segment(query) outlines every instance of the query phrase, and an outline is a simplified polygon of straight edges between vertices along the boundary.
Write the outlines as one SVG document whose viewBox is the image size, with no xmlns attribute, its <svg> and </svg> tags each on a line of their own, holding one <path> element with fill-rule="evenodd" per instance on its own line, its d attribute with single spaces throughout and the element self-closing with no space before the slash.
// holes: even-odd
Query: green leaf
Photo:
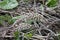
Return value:
<svg viewBox="0 0 60 40">
<path fill-rule="evenodd" d="M 0 20 L 4 20 L 5 17 L 1 15 L 0 18 Z"/>
<path fill-rule="evenodd" d="M 24 15 L 20 15 L 22 16 L 18 16 L 11 18 L 14 19 L 24 18 Z"/>
<path fill-rule="evenodd" d="M 24 18 L 24 16 L 15 16 L 17 17 L 12 17 L 14 18 L 10 19 L 8 23 L 11 24 L 13 24 L 16 20 L 20 18 Z"/>
<path fill-rule="evenodd" d="M 0 26 L 4 25 L 3 24 L 3 20 L 0 20 Z"/>
<path fill-rule="evenodd" d="M 7 14 L 4 15 L 1 15 L 0 18 L 0 25 L 1 25 L 5 22 L 9 23 L 11 21 L 9 20 L 13 18 L 9 15 Z"/>
<path fill-rule="evenodd" d="M 58 1 L 59 0 L 48 0 L 46 3 L 47 6 L 50 7 L 55 7 L 57 5 Z"/>
<path fill-rule="evenodd" d="M 2 0 L 4 1 L 0 1 L 0 8 L 5 9 L 12 9 L 16 7 L 17 5 L 18 7 L 18 2 L 15 0 Z"/>
<path fill-rule="evenodd" d="M 1 16 L 0 15 L 0 19 L 6 21 L 4 22 L 8 22 L 12 17 L 10 15 L 6 14 Z"/>
<path fill-rule="evenodd" d="M 23 16 L 15 16 L 17 17 L 12 17 L 14 18 L 10 19 L 9 24 L 15 23 L 14 22 L 18 19 L 22 17 Z"/>
<path fill-rule="evenodd" d="M 15 32 L 14 33 L 15 40 L 19 40 L 19 32 L 17 31 Z"/>
<path fill-rule="evenodd" d="M 29 34 L 24 34 L 25 37 L 30 38 L 34 35 L 31 33 L 27 33 Z"/>
<path fill-rule="evenodd" d="M 8 21 L 7 22 L 12 18 L 10 15 L 6 14 L 5 16 L 4 14 L 4 21 Z"/>
<path fill-rule="evenodd" d="M 10 24 L 12 24 L 17 20 L 15 19 L 11 19 L 7 22 Z"/>
</svg>

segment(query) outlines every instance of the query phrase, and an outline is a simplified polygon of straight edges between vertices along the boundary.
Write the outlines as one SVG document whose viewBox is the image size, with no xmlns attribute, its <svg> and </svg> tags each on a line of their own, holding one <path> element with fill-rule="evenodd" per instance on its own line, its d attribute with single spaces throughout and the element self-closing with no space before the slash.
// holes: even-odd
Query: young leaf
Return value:
<svg viewBox="0 0 60 40">
<path fill-rule="evenodd" d="M 17 5 L 18 7 L 18 2 L 15 0 L 2 0 L 4 1 L 0 1 L 0 8 L 3 9 L 12 9 L 16 7 Z"/>
<path fill-rule="evenodd" d="M 11 18 L 13 19 L 18 19 L 24 17 L 22 16 L 17 16 L 15 17 Z"/>
<path fill-rule="evenodd" d="M 4 14 L 4 21 L 8 21 L 7 22 L 12 18 L 10 15 L 6 14 L 5 16 Z"/>
<path fill-rule="evenodd" d="M 58 0 L 48 0 L 46 3 L 47 6 L 50 7 L 55 7 L 57 4 Z"/>
<path fill-rule="evenodd" d="M 9 23 L 11 21 L 9 20 L 13 18 L 9 15 L 7 14 L 3 15 L 1 15 L 0 18 L 0 25 L 4 26 L 2 24 L 5 22 Z"/>
<path fill-rule="evenodd" d="M 30 38 L 33 36 L 32 33 L 27 33 L 29 34 L 24 34 L 25 37 Z"/>
<path fill-rule="evenodd" d="M 19 40 L 19 32 L 17 31 L 15 32 L 14 33 L 15 40 Z"/>
<path fill-rule="evenodd" d="M 11 24 L 13 24 L 16 20 L 20 18 L 24 18 L 24 16 L 15 16 L 17 17 L 12 17 L 14 18 L 10 19 L 8 23 Z"/>
<path fill-rule="evenodd" d="M 0 26 L 4 25 L 3 24 L 3 20 L 0 20 Z"/>
</svg>

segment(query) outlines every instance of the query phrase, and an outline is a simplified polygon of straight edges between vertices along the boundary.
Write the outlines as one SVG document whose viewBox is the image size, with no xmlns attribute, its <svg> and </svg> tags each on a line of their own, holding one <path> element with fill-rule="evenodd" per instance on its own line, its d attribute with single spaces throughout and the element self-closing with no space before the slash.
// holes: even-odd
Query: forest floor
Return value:
<svg viewBox="0 0 60 40">
<path fill-rule="evenodd" d="M 24 36 L 23 34 L 25 34 L 25 33 L 30 33 L 31 32 L 31 34 L 33 34 L 32 38 L 31 38 L 32 40 L 40 40 L 41 39 L 41 40 L 45 40 L 46 39 L 46 40 L 60 40 L 60 39 L 58 39 L 58 35 L 60 35 L 59 32 L 60 32 L 60 5 L 58 4 L 57 7 L 54 8 L 49 8 L 44 5 L 44 6 L 42 6 L 43 9 L 40 8 L 41 5 L 40 3 L 36 3 L 36 5 L 33 4 L 33 3 L 28 3 L 27 5 L 26 3 L 22 3 L 19 1 L 19 5 L 15 8 L 11 10 L 2 10 L 2 9 L 0 9 L 0 16 L 5 16 L 6 17 L 5 15 L 7 14 L 7 15 L 9 15 L 9 16 L 7 16 L 7 18 L 8 20 L 11 20 L 9 19 L 11 17 L 11 18 L 15 18 L 16 19 L 16 21 L 14 21 L 14 23 L 10 23 L 10 22 L 6 21 L 6 19 L 4 19 L 5 21 L 3 21 L 2 25 L 0 24 L 0 37 L 2 38 L 0 40 L 13 40 L 14 38 L 13 37 L 14 37 L 14 32 L 16 32 L 17 30 L 22 33 L 22 35 Z M 29 38 L 26 38 L 27 40 L 29 40 Z M 18 16 L 18 18 L 16 18 Z M 43 10 L 43 9 L 45 9 Z M 2 22 L 2 21 L 1 21 Z M 23 39 L 23 38 L 22 38 Z"/>
</svg>

